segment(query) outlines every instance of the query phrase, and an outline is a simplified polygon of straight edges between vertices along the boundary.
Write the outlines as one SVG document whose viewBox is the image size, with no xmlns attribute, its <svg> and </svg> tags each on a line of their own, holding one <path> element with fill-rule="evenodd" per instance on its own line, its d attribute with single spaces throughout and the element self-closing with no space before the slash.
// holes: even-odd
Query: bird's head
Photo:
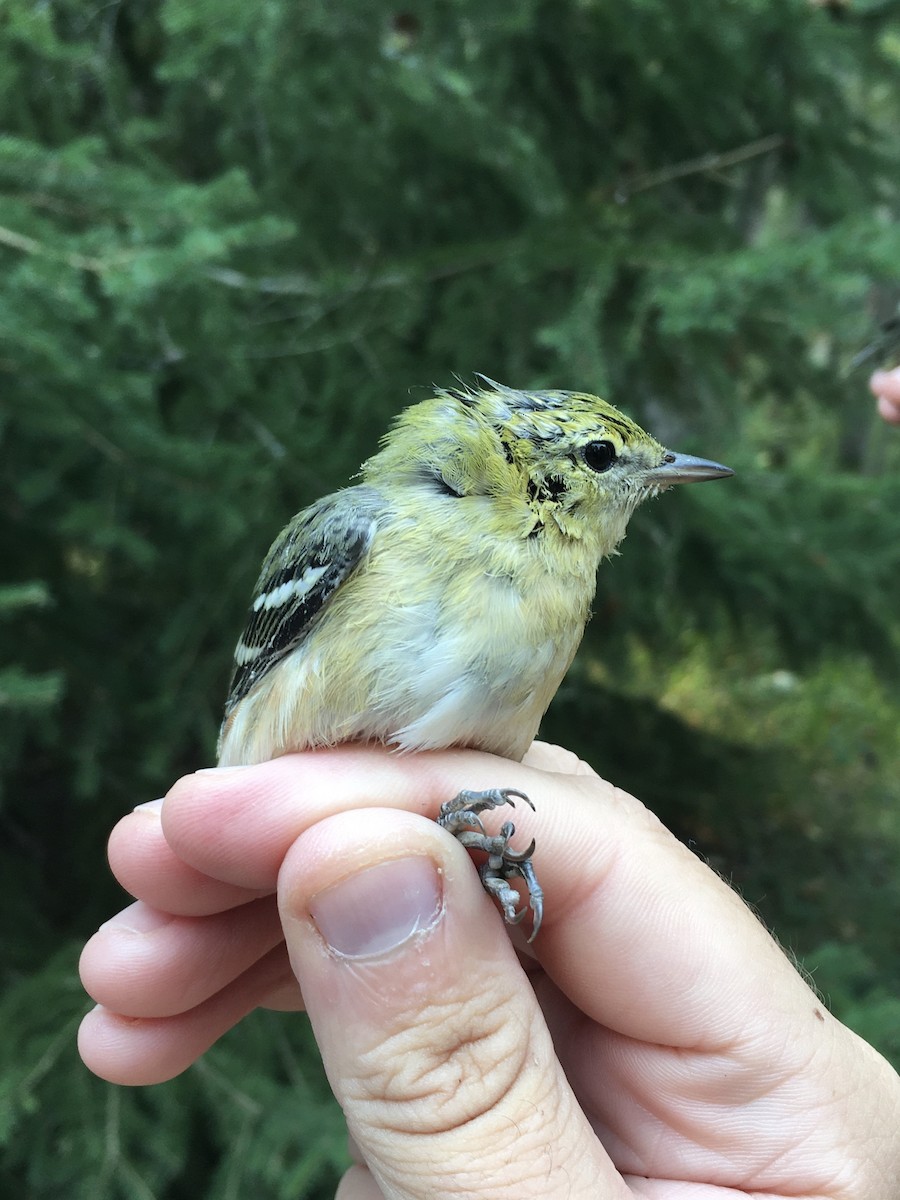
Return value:
<svg viewBox="0 0 900 1200">
<path fill-rule="evenodd" d="M 675 484 L 727 477 L 734 472 L 717 463 L 670 451 L 609 402 L 588 393 L 555 391 L 530 392 L 515 390 L 478 375 L 481 387 L 438 391 L 436 396 L 404 411 L 378 453 L 364 465 L 364 475 L 373 481 L 384 475 L 438 491 L 449 497 L 491 497 L 507 528 L 514 518 L 520 536 L 537 536 L 543 531 L 595 545 L 600 557 L 612 552 L 623 536 L 629 519 L 639 503 Z"/>
</svg>

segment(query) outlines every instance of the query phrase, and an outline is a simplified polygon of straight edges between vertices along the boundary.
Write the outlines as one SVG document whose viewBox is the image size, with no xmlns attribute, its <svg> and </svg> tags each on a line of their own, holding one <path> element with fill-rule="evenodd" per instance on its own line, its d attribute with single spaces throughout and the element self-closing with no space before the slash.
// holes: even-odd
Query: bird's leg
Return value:
<svg viewBox="0 0 900 1200">
<path fill-rule="evenodd" d="M 543 895 L 531 861 L 535 846 L 534 840 L 525 851 L 513 851 L 508 844 L 516 829 L 511 821 L 504 823 L 496 836 L 488 835 L 478 814 L 506 804 L 514 806 L 513 796 L 524 800 L 533 810 L 534 806 L 526 794 L 514 789 L 500 788 L 481 791 L 463 790 L 453 799 L 443 804 L 438 817 L 438 824 L 453 834 L 465 848 L 483 850 L 488 857 L 479 870 L 484 888 L 499 902 L 507 924 L 519 924 L 527 910 L 518 906 L 521 897 L 508 881 L 518 877 L 525 881 L 533 917 L 529 942 L 534 940 L 540 928 L 543 912 Z"/>
</svg>

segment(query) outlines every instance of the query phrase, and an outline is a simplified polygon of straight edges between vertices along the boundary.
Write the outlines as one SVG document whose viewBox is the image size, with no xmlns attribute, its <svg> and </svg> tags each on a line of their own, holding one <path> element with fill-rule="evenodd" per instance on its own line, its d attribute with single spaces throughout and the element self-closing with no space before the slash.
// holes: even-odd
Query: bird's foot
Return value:
<svg viewBox="0 0 900 1200">
<path fill-rule="evenodd" d="M 438 824 L 454 835 L 465 848 L 483 850 L 488 857 L 479 870 L 484 888 L 500 903 L 506 923 L 519 924 L 527 912 L 526 907 L 518 907 L 521 897 L 509 882 L 518 877 L 524 880 L 532 913 L 532 929 L 528 942 L 533 941 L 539 931 L 543 914 L 543 895 L 531 861 L 535 847 L 534 839 L 525 851 L 515 851 L 508 845 L 516 829 L 511 821 L 504 823 L 496 836 L 488 835 L 478 814 L 506 804 L 514 806 L 514 796 L 535 808 L 525 793 L 509 788 L 494 789 L 480 791 L 463 790 L 453 799 L 443 804 L 438 817 Z"/>
</svg>

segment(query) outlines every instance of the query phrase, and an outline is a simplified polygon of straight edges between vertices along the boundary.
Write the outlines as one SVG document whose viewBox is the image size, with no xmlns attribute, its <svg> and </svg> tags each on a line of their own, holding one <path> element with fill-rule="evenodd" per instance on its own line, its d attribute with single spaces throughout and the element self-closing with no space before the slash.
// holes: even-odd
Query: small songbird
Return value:
<svg viewBox="0 0 900 1200">
<path fill-rule="evenodd" d="M 669 451 L 610 403 L 581 392 L 515 390 L 478 375 L 479 386 L 443 390 L 404 411 L 361 471 L 361 482 L 326 496 L 295 515 L 273 543 L 263 563 L 243 635 L 238 643 L 219 744 L 219 765 L 254 764 L 293 751 L 353 741 L 383 743 L 402 752 L 462 746 L 521 760 L 583 637 L 601 560 L 614 553 L 638 504 L 674 484 L 722 478 L 733 473 L 721 464 Z M 464 845 L 487 851 L 481 879 L 512 924 L 525 914 L 511 880 L 522 877 L 528 890 L 535 937 L 542 916 L 542 896 L 531 861 L 534 845 L 517 852 L 508 845 L 515 828 L 507 821 L 497 836 L 486 834 L 478 813 L 526 796 L 512 789 L 463 792 L 443 805 L 439 819 Z"/>
</svg>

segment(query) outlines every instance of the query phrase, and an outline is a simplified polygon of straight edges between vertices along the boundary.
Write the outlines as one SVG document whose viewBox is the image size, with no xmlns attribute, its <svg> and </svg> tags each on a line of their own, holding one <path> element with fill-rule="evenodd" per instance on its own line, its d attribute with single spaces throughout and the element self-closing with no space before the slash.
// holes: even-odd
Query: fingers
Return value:
<svg viewBox="0 0 900 1200">
<path fill-rule="evenodd" d="M 689 1158 L 699 1172 L 744 1183 L 757 1176 L 766 1193 L 805 1176 L 812 1147 L 818 1195 L 841 1166 L 841 1130 L 863 1143 L 870 1132 L 897 1128 L 885 1084 L 860 1116 L 858 1099 L 875 1075 L 736 896 L 632 798 L 618 792 L 564 752 L 536 745 L 523 765 L 463 751 L 401 759 L 363 747 L 289 758 L 258 767 L 189 777 L 172 790 L 163 809 L 170 848 L 161 847 L 158 804 L 120 825 L 121 859 L 151 886 L 145 858 L 167 871 L 187 916 L 136 903 L 97 933 L 85 952 L 82 971 L 100 1005 L 84 1020 L 79 1041 L 83 1059 L 96 1073 L 116 1083 L 153 1083 L 179 1073 L 254 1006 L 265 1001 L 296 1006 L 298 973 L 331 1079 L 367 1163 L 346 1174 L 341 1200 L 454 1193 L 628 1196 L 593 1131 L 637 1189 L 654 1163 L 663 1179 L 680 1178 Z M 443 800 L 472 787 L 518 787 L 538 804 L 515 809 L 522 846 L 534 830 L 549 915 L 534 947 L 544 966 L 526 981 L 505 929 L 461 845 L 418 812 L 435 813 Z M 276 886 L 290 954 L 279 944 L 272 898 L 254 898 Z M 751 1114 L 737 1124 L 721 1114 Z"/>
<path fill-rule="evenodd" d="M 463 787 L 518 787 L 532 798 L 539 812 L 517 805 L 515 847 L 538 837 L 535 865 L 547 899 L 545 924 L 533 948 L 559 992 L 592 1020 L 622 1035 L 662 1045 L 714 1048 L 741 1038 L 777 990 L 779 1001 L 812 1019 L 812 996 L 738 898 L 670 835 L 641 805 L 581 768 L 547 748 L 536 747 L 531 758 L 562 770 L 541 770 L 470 752 L 446 752 L 402 758 L 369 747 L 344 747 L 332 752 L 291 756 L 253 768 L 207 772 L 185 778 L 171 790 L 162 811 L 169 851 L 161 851 L 154 809 L 124 820 L 143 842 L 149 861 L 166 862 L 183 911 L 202 911 L 219 882 L 236 891 L 219 894 L 228 903 L 275 888 L 280 865 L 297 839 L 341 812 L 359 822 L 375 804 L 431 814 Z M 109 1010 L 148 1020 L 186 1016 L 174 1025 L 172 1061 L 182 1062 L 202 1041 L 181 1029 L 192 1011 L 225 994 L 215 1014 L 231 1012 L 228 989 L 257 979 L 250 964 L 272 944 L 273 929 L 259 900 L 204 919 L 178 918 L 151 930 L 128 933 L 115 925 L 100 934 L 86 956 L 87 985 Z M 484 917 L 499 937 L 508 935 L 489 903 Z M 196 872 L 200 902 L 190 900 L 191 871 Z M 257 1004 L 271 1000 L 271 988 L 252 997 Z M 464 855 L 472 882 L 478 891 L 477 875 Z M 266 923 L 263 937 L 254 922 Z M 434 834 L 454 846 L 443 831 Z"/>
<path fill-rule="evenodd" d="M 370 747 L 346 744 L 332 749 L 287 756 L 253 767 L 224 768 L 197 772 L 178 781 L 167 795 L 162 814 L 164 836 L 177 855 L 204 874 L 248 890 L 273 890 L 286 851 L 298 834 L 318 821 L 337 812 L 381 805 L 434 815 L 447 794 L 435 795 L 435 766 L 444 755 L 417 754 L 415 769 L 409 770 L 413 760 Z"/>
<path fill-rule="evenodd" d="M 165 839 L 160 820 L 162 800 L 141 805 L 120 820 L 111 833 L 108 845 L 108 860 L 113 873 L 126 892 L 158 910 L 186 916 L 199 916 L 233 908 L 265 893 L 266 889 L 245 889 L 211 877 L 190 866 L 176 855 Z"/>
<path fill-rule="evenodd" d="M 515 810 L 516 846 L 538 837 L 535 866 L 545 894 L 545 924 L 533 948 L 560 990 L 592 1019 L 630 1037 L 674 1045 L 711 1047 L 735 1040 L 770 994 L 774 977 L 786 991 L 783 1001 L 812 1014 L 811 994 L 749 911 L 730 889 L 669 834 L 641 804 L 590 774 L 570 774 L 574 764 L 562 759 L 566 772 L 543 771 L 474 752 L 445 752 L 402 758 L 373 748 L 347 746 L 330 752 L 291 756 L 251 769 L 204 773 L 181 780 L 169 794 L 162 814 L 166 835 L 176 852 L 199 870 L 245 888 L 271 888 L 291 843 L 319 822 L 346 810 L 359 816 L 378 803 L 431 815 L 463 787 L 519 787 L 537 806 L 536 814 L 520 803 Z M 535 748 L 547 763 L 553 752 Z"/>
<path fill-rule="evenodd" d="M 891 371 L 875 371 L 869 380 L 869 387 L 878 400 L 878 410 L 883 419 L 889 423 L 900 424 L 900 367 Z"/>
<path fill-rule="evenodd" d="M 279 946 L 220 991 L 196 1007 L 174 1016 L 140 1018 L 125 1016 L 99 1005 L 83 1018 L 78 1036 L 79 1053 L 90 1070 L 110 1082 L 127 1085 L 153 1084 L 173 1078 L 194 1062 L 220 1037 L 259 1004 L 261 996 L 277 992 L 293 977 L 283 946 Z"/>
<path fill-rule="evenodd" d="M 127 892 L 157 910 L 184 916 L 201 916 L 231 909 L 271 892 L 275 881 L 267 879 L 268 887 L 250 888 L 225 882 L 191 866 L 176 854 L 164 835 L 161 823 L 163 800 L 155 800 L 138 806 L 118 822 L 108 840 L 108 859 L 113 874 Z M 206 831 L 218 837 L 223 832 L 219 827 L 228 820 L 228 813 L 221 808 L 221 783 L 227 778 L 226 771 L 200 772 L 181 781 L 171 790 L 179 805 L 186 796 L 189 803 L 197 802 L 203 811 L 189 813 L 194 837 Z M 535 768 L 559 773 L 594 774 L 591 768 L 569 751 L 560 747 L 535 742 L 524 760 Z M 212 778 L 212 796 L 208 806 L 205 800 L 206 773 Z M 253 777 L 238 774 L 236 780 L 240 788 Z M 241 789 L 241 807 L 246 803 L 246 793 Z M 277 859 L 281 846 L 280 840 L 273 857 Z M 187 823 L 181 816 L 178 827 Z"/>
<path fill-rule="evenodd" d="M 208 877 L 232 884 L 244 898 L 273 890 L 286 849 L 303 830 L 335 813 L 383 805 L 435 817 L 442 803 L 464 788 L 504 787 L 529 778 L 539 794 L 545 790 L 544 771 L 553 778 L 582 773 L 596 782 L 595 773 L 568 751 L 538 743 L 528 752 L 538 771 L 481 753 L 461 751 L 421 753 L 410 759 L 372 747 L 353 745 L 283 757 L 254 767 L 204 770 L 179 780 L 168 793 L 161 813 L 166 842 L 178 859 Z M 505 811 L 493 824 L 511 815 L 521 829 L 514 845 L 527 845 L 532 821 L 526 805 L 519 804 L 512 815 Z"/>
<path fill-rule="evenodd" d="M 140 902 L 130 906 L 98 930 L 83 949 L 79 967 L 83 986 L 95 1001 L 127 1017 L 164 1017 L 190 1010 L 222 989 L 282 941 L 282 932 L 275 903 L 271 897 L 249 903 L 236 909 L 204 918 L 171 916 L 152 909 Z"/>
<path fill-rule="evenodd" d="M 368 751 L 364 761 L 387 759 L 387 778 L 369 788 L 357 765 L 350 771 L 339 752 L 333 772 L 297 780 L 296 762 L 288 759 L 248 771 L 200 773 L 176 784 L 168 802 L 175 810 L 172 825 L 195 860 L 208 868 L 224 861 L 228 872 L 262 887 L 230 883 L 190 864 L 172 850 L 160 824 L 161 801 L 143 805 L 120 821 L 110 838 L 109 859 L 118 880 L 142 902 L 132 905 L 93 936 L 82 955 L 81 970 L 85 988 L 101 1006 L 86 1018 L 80 1040 L 87 1065 L 105 1078 L 131 1083 L 152 1083 L 184 1069 L 249 1009 L 259 1005 L 296 1009 L 303 1003 L 286 963 L 274 984 L 263 963 L 257 971 L 252 968 L 281 938 L 274 901 L 258 898 L 275 887 L 277 869 L 296 833 L 316 818 L 317 805 L 304 806 L 304 793 L 316 787 L 325 811 L 354 801 L 370 803 L 392 786 L 404 802 L 423 804 L 414 779 L 405 778 L 402 789 L 390 757 Z"/>
<path fill-rule="evenodd" d="M 553 773 L 596 776 L 596 772 L 590 766 L 571 751 L 560 746 L 538 741 L 534 741 L 522 760 L 525 765 L 540 770 Z"/>
<path fill-rule="evenodd" d="M 622 1196 L 628 1195 L 568 1088 L 531 987 L 525 986 L 516 956 L 463 848 L 430 821 L 389 808 L 328 816 L 300 835 L 287 854 L 279 876 L 279 902 L 293 970 L 303 981 L 305 1000 L 330 1081 L 371 1173 L 354 1168 L 338 1194 L 353 1200 L 389 1195 L 430 1196 L 475 1191 L 482 1197 L 521 1195 Z"/>
</svg>

